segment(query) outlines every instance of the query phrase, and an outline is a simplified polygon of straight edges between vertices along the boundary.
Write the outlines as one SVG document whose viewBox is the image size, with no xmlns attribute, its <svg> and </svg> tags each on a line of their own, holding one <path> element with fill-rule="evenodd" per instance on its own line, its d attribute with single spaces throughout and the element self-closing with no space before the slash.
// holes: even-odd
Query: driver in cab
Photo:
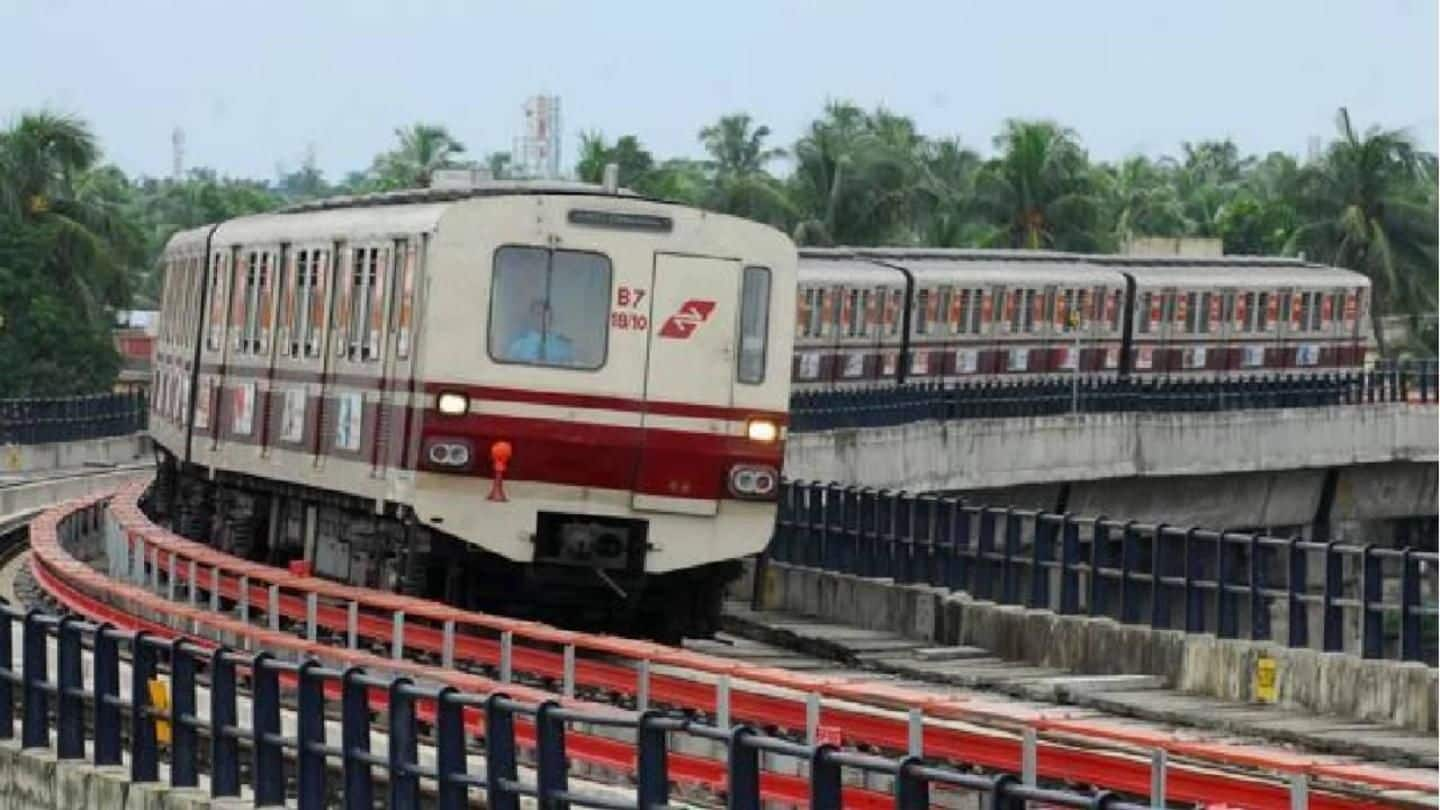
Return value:
<svg viewBox="0 0 1440 810">
<path fill-rule="evenodd" d="M 573 343 L 568 337 L 552 330 L 553 313 L 548 303 L 542 299 L 535 299 L 530 303 L 527 326 L 523 332 L 511 341 L 508 348 L 508 359 L 519 362 L 543 363 L 561 365 L 569 365 L 575 362 Z"/>
</svg>

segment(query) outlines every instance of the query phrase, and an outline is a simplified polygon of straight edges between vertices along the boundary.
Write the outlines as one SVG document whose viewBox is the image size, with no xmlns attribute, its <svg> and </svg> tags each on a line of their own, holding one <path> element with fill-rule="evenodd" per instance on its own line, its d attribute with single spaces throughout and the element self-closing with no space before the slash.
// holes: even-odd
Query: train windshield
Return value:
<svg viewBox="0 0 1440 810">
<path fill-rule="evenodd" d="M 488 345 L 489 353 L 496 361 L 595 370 L 605 363 L 608 334 L 607 324 L 611 271 L 610 261 L 601 254 L 529 247 L 507 246 L 496 250 L 492 283 Z"/>
</svg>

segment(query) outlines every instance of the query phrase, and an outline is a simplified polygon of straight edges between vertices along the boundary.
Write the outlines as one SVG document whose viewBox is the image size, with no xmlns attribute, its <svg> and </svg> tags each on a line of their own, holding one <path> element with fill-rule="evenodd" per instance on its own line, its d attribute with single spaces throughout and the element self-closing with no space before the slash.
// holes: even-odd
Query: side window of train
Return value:
<svg viewBox="0 0 1440 810">
<path fill-rule="evenodd" d="M 957 328 L 958 333 L 963 334 L 971 332 L 971 321 L 972 291 L 969 289 L 961 289 L 959 292 L 958 306 L 959 312 Z"/>
<path fill-rule="evenodd" d="M 602 254 L 521 246 L 507 246 L 497 249 L 494 260 L 487 344 L 490 357 L 498 362 L 593 370 L 605 364 L 608 345 L 608 322 L 612 272 L 610 259 Z"/>
<path fill-rule="evenodd" d="M 1282 325 L 1289 331 L 1292 319 L 1292 310 L 1291 299 L 1292 293 L 1288 291 L 1276 293 L 1278 301 L 1276 309 L 1276 323 Z"/>
<path fill-rule="evenodd" d="M 1300 296 L 1300 302 L 1298 311 L 1297 328 L 1302 331 L 1310 329 L 1312 302 L 1312 293 L 1308 292 L 1302 292 Z"/>
<path fill-rule="evenodd" d="M 226 325 L 225 319 L 228 290 L 227 278 L 228 274 L 228 254 L 224 252 L 217 252 L 211 256 L 211 276 L 209 286 L 209 310 L 206 341 L 206 351 L 217 352 L 222 351 Z"/>
<path fill-rule="evenodd" d="M 874 319 L 874 293 L 871 289 L 867 288 L 860 292 L 858 303 L 854 316 L 858 323 L 857 335 L 869 337 Z"/>
<path fill-rule="evenodd" d="M 397 300 L 394 306 L 395 314 L 394 319 L 396 356 L 401 359 L 407 359 L 411 353 L 415 315 L 415 296 L 417 265 L 418 260 L 417 246 L 412 240 L 396 240 L 394 249 L 399 269 L 399 277 L 396 283 Z"/>
<path fill-rule="evenodd" d="M 821 291 L 813 288 L 806 291 L 807 309 L 805 323 L 805 334 L 809 337 L 817 337 L 820 333 L 821 320 L 823 316 L 823 296 Z"/>
<path fill-rule="evenodd" d="M 1256 292 L 1245 292 L 1241 304 L 1241 310 L 1237 312 L 1236 329 L 1246 332 L 1254 332 L 1257 321 Z"/>
<path fill-rule="evenodd" d="M 955 331 L 955 321 L 951 313 L 953 288 L 947 286 L 940 290 L 938 296 L 938 304 L 936 310 L 936 322 L 939 327 L 936 332 L 942 335 L 953 335 Z"/>
<path fill-rule="evenodd" d="M 1138 326 L 1139 333 L 1149 333 L 1151 330 L 1151 314 L 1154 301 L 1154 294 L 1151 292 L 1144 292 L 1139 297 L 1140 303 L 1137 314 Z"/>
<path fill-rule="evenodd" d="M 901 308 L 903 304 L 902 299 L 902 291 L 897 289 L 890 292 L 890 302 L 885 311 L 885 316 L 888 327 L 888 335 L 893 336 L 898 335 L 902 320 L 900 316 Z"/>
<path fill-rule="evenodd" d="M 1200 321 L 1199 310 L 1199 295 L 1195 292 L 1190 292 L 1185 294 L 1184 305 L 1185 303 L 1185 332 L 1189 334 L 1194 334 L 1198 332 L 1198 325 Z"/>
<path fill-rule="evenodd" d="M 309 271 L 302 291 L 301 320 L 297 330 L 297 339 L 301 342 L 306 358 L 320 358 L 324 348 L 325 313 L 328 305 L 326 299 L 329 286 L 331 252 L 327 250 L 311 250 L 309 257 Z"/>
<path fill-rule="evenodd" d="M 379 359 L 388 263 L 388 248 L 362 247 L 352 250 L 351 264 L 346 292 L 348 321 L 343 354 L 353 361 L 373 362 Z"/>
<path fill-rule="evenodd" d="M 1023 320 L 1023 331 L 1029 333 L 1035 330 L 1036 320 L 1035 314 L 1037 291 L 1033 289 L 1028 289 L 1024 291 L 1024 296 L 1021 309 L 1021 313 Z"/>
<path fill-rule="evenodd" d="M 829 322 L 830 334 L 838 338 L 844 335 L 845 321 L 844 315 L 848 300 L 845 288 L 837 287 L 830 291 L 830 317 Z"/>
<path fill-rule="evenodd" d="M 1200 311 L 1197 313 L 1198 317 L 1198 325 L 1200 333 L 1209 333 L 1211 330 L 1212 314 L 1214 305 L 1214 294 L 1210 292 L 1204 292 L 1200 298 Z"/>
<path fill-rule="evenodd" d="M 913 333 L 917 335 L 927 334 L 928 330 L 927 317 L 931 295 L 931 291 L 927 289 L 921 289 L 916 294 L 913 315 Z"/>
<path fill-rule="evenodd" d="M 758 384 L 764 382 L 768 339 L 768 316 L 771 292 L 771 273 L 767 267 L 746 267 L 742 277 L 740 321 L 737 372 L 737 382 L 749 384 Z"/>
<path fill-rule="evenodd" d="M 1254 319 L 1256 332 L 1266 332 L 1269 328 L 1270 320 L 1269 306 L 1273 296 L 1267 291 L 1260 291 L 1256 297 L 1256 301 Z"/>
</svg>

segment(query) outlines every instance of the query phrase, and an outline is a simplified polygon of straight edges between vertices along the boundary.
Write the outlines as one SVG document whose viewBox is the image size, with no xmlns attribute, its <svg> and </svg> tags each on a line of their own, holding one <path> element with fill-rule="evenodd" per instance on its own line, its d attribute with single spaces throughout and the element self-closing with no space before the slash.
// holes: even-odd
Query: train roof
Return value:
<svg viewBox="0 0 1440 810">
<path fill-rule="evenodd" d="M 936 280 L 955 273 L 963 273 L 966 280 L 1002 284 L 1024 279 L 1025 283 L 1117 284 L 1124 274 L 1132 276 L 1143 287 L 1187 286 L 1224 286 L 1265 289 L 1281 286 L 1368 286 L 1368 279 L 1354 271 L 1307 262 L 1300 258 L 1249 256 L 1192 257 L 1079 254 L 1045 250 L 900 248 L 883 247 L 875 248 L 801 248 L 800 253 L 801 280 L 828 280 L 834 283 L 885 284 L 884 271 L 903 267 L 921 280 Z"/>
<path fill-rule="evenodd" d="M 478 197 L 539 195 L 572 195 L 618 197 L 664 202 L 643 197 L 628 189 L 608 190 L 601 185 L 566 181 L 501 181 L 483 181 L 463 188 L 439 188 L 407 189 L 358 195 L 345 195 L 323 198 L 294 204 L 277 210 L 276 214 L 291 214 L 330 210 L 421 204 L 450 203 Z"/>
</svg>

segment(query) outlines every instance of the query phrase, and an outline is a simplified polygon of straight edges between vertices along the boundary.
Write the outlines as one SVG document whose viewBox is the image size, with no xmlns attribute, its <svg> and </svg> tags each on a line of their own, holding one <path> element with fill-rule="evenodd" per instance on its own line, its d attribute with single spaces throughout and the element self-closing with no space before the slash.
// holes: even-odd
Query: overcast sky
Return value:
<svg viewBox="0 0 1440 810">
<path fill-rule="evenodd" d="M 230 174 L 272 178 L 278 162 L 294 168 L 313 144 L 321 168 L 335 180 L 391 145 L 395 126 L 420 120 L 444 123 L 477 156 L 509 147 L 521 128 L 523 99 L 540 91 L 561 95 L 566 167 L 572 166 L 577 133 L 596 128 L 611 137 L 634 132 L 658 157 L 699 154 L 696 131 L 722 114 L 743 110 L 772 127 L 778 145 L 790 145 L 830 97 L 910 114 L 927 135 L 957 135 L 982 152 L 1007 117 L 1051 117 L 1075 129 L 1096 159 L 1174 152 L 1181 141 L 1232 136 L 1245 151 L 1304 153 L 1309 137 L 1332 135 L 1335 110 L 1345 104 L 1358 124 L 1407 128 L 1424 147 L 1434 149 L 1437 129 L 1437 0 L 1132 0 L 779 2 L 675 2 L 394 2 L 87 2 L 0 0 L 0 121 L 42 107 L 77 114 L 91 122 L 109 158 L 131 173 L 168 174 L 172 129 L 184 127 L 187 166 L 206 165 Z"/>
</svg>

